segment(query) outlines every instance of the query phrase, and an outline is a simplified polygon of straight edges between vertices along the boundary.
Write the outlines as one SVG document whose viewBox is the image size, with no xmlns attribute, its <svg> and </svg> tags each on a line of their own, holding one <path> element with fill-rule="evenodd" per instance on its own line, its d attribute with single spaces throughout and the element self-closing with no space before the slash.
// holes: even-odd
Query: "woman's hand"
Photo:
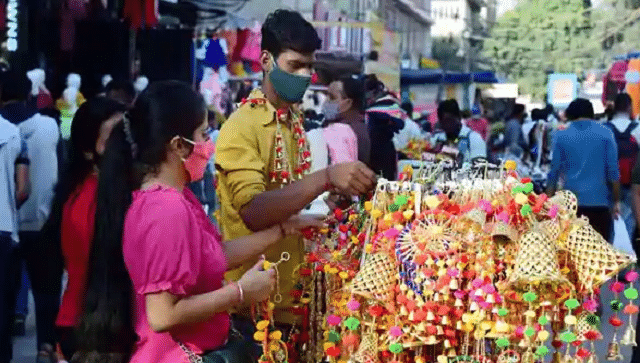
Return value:
<svg viewBox="0 0 640 363">
<path fill-rule="evenodd" d="M 325 216 L 321 215 L 295 215 L 285 222 L 281 223 L 282 231 L 287 235 L 292 235 L 299 234 L 302 229 L 309 228 L 323 228 L 327 226 L 324 222 Z"/>
<path fill-rule="evenodd" d="M 274 288 L 276 280 L 275 272 L 273 269 L 263 270 L 264 258 L 263 256 L 255 265 L 242 276 L 238 282 L 244 294 L 244 304 L 252 304 L 261 302 L 269 298 L 270 295 Z"/>
</svg>

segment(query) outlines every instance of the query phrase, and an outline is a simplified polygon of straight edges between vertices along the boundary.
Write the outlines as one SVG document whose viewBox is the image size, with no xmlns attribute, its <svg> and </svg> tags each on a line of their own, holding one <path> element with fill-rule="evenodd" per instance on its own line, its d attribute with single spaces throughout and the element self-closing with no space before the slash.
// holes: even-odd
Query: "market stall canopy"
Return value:
<svg viewBox="0 0 640 363">
<path fill-rule="evenodd" d="M 447 84 L 468 83 L 498 83 L 498 80 L 493 72 L 460 73 L 445 73 L 441 70 L 437 70 L 423 69 L 419 70 L 403 69 L 401 72 L 401 81 L 402 85 L 422 84 L 436 84 L 443 83 Z"/>
</svg>

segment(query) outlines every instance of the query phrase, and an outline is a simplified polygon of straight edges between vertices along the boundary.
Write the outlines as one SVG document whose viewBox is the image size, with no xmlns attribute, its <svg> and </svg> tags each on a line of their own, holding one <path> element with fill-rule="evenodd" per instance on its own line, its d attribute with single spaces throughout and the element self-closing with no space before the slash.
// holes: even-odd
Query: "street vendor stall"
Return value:
<svg viewBox="0 0 640 363">
<path fill-rule="evenodd" d="M 306 234 L 307 262 L 296 269 L 301 309 L 306 312 L 302 336 L 308 341 L 302 360 L 308 362 L 472 362 L 529 363 L 548 360 L 551 355 L 554 362 L 598 362 L 593 342 L 603 338 L 610 340 L 607 359 L 621 359 L 620 345 L 635 345 L 633 318 L 638 311 L 637 271 L 630 269 L 619 282 L 616 277 L 635 262 L 635 257 L 615 249 L 596 233 L 586 219 L 577 216 L 577 200 L 572 193 L 563 190 L 550 198 L 534 193 L 531 179 L 517 176 L 515 162 L 510 161 L 499 167 L 483 162 L 462 170 L 446 162 L 423 164 L 420 169 L 406 168 L 403 181 L 395 182 L 380 180 L 374 195 L 344 210 L 336 209 L 328 219 L 329 228 Z M 280 335 L 267 318 L 260 322 L 256 338 L 264 343 L 263 363 L 280 361 L 273 355 L 281 348 Z M 612 291 L 614 298 L 610 303 L 615 314 L 606 322 L 600 322 L 598 292 L 605 287 Z M 612 325 L 613 336 L 603 336 L 601 323 Z"/>
</svg>

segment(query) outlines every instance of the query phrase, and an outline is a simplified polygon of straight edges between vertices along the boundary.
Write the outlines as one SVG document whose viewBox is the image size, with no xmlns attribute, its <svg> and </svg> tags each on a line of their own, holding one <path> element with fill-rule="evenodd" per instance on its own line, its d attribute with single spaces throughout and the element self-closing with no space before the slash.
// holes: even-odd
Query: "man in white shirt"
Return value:
<svg viewBox="0 0 640 363">
<path fill-rule="evenodd" d="M 454 143 L 457 147 L 460 154 L 459 161 L 463 164 L 470 163 L 475 159 L 487 157 L 487 150 L 486 143 L 479 134 L 463 124 L 459 106 L 456 100 L 452 99 L 441 102 L 438 107 L 438 118 L 439 126 L 443 131 L 435 134 L 431 142 L 436 144 L 447 143 Z"/>
<path fill-rule="evenodd" d="M 0 110 L 0 120 L 16 125 L 19 130 L 21 139 L 27 146 L 29 165 L 29 178 L 31 182 L 31 192 L 29 198 L 18 208 L 19 240 L 19 255 L 25 260 L 35 300 L 38 343 L 39 348 L 46 344 L 53 348 L 55 341 L 54 325 L 59 303 L 60 288 L 59 277 L 48 269 L 56 251 L 40 237 L 40 232 L 49 216 L 58 174 L 57 146 L 59 139 L 59 131 L 56 121 L 49 117 L 39 114 L 36 109 L 27 105 L 28 85 L 26 75 L 10 71 L 3 75 L 2 84 L 8 86 L 2 88 L 1 98 L 4 106 Z"/>
<path fill-rule="evenodd" d="M 19 239 L 17 206 L 23 203 L 27 199 L 29 191 L 29 183 L 28 176 L 29 172 L 26 146 L 21 140 L 18 127 L 5 120 L 0 119 L 0 363 L 10 363 L 12 356 L 12 345 L 11 338 L 17 290 L 18 265 L 13 262 L 16 258 Z"/>
<path fill-rule="evenodd" d="M 614 104 L 614 115 L 612 120 L 604 124 L 613 132 L 618 148 L 618 157 L 620 172 L 621 194 L 621 209 L 620 213 L 631 239 L 635 231 L 636 225 L 635 219 L 632 208 L 633 204 L 631 193 L 631 174 L 637 160 L 638 151 L 640 151 L 640 128 L 637 122 L 632 121 L 632 101 L 630 96 L 625 93 L 617 94 Z"/>
</svg>

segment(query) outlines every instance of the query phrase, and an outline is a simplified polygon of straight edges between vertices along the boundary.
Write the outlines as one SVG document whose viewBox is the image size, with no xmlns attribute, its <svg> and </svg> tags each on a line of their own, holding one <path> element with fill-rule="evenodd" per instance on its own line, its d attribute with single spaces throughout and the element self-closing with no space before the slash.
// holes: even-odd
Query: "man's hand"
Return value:
<svg viewBox="0 0 640 363">
<path fill-rule="evenodd" d="M 327 171 L 329 182 L 339 193 L 344 194 L 357 196 L 365 193 L 372 189 L 376 182 L 375 174 L 364 164 L 362 162 L 356 161 L 357 162 L 342 163 L 328 167 Z"/>
<path fill-rule="evenodd" d="M 612 214 L 613 219 L 618 219 L 621 215 L 621 202 L 616 202 L 612 208 L 611 212 Z"/>
</svg>

